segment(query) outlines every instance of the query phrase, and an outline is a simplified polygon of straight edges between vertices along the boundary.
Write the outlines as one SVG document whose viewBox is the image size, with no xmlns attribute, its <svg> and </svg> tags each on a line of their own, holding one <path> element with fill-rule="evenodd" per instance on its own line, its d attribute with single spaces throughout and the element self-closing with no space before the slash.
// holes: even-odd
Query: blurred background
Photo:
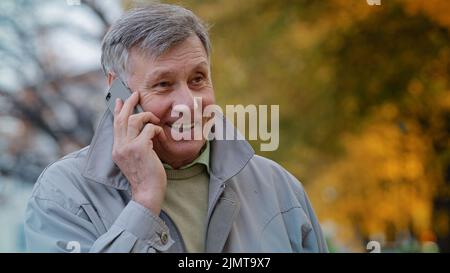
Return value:
<svg viewBox="0 0 450 273">
<path fill-rule="evenodd" d="M 213 80 L 218 104 L 223 107 L 228 104 L 280 105 L 280 143 L 278 151 L 260 153 L 258 141 L 251 141 L 257 153 L 277 161 L 303 182 L 317 213 L 332 252 L 367 252 L 367 243 L 373 239 L 381 243 L 381 252 L 450 252 L 450 0 L 380 0 L 380 5 L 369 5 L 367 0 L 284 0 L 221 0 L 201 1 L 164 1 L 180 4 L 192 10 L 211 25 Z M 107 84 L 100 68 L 100 49 L 101 41 L 110 24 L 125 11 L 147 1 L 93 0 L 1 0 L 0 5 L 0 252 L 24 252 L 23 221 L 25 206 L 37 177 L 48 164 L 69 152 L 90 144 L 100 113 L 106 108 L 103 99 Z"/>
</svg>

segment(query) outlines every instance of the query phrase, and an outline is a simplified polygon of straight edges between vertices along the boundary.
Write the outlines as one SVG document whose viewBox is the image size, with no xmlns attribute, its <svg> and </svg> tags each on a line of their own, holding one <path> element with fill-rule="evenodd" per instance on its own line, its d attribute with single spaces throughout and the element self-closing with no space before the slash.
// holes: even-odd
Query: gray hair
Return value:
<svg viewBox="0 0 450 273">
<path fill-rule="evenodd" d="M 143 52 L 152 56 L 159 56 L 172 47 L 182 42 L 192 35 L 197 35 L 204 47 L 209 58 L 211 47 L 207 27 L 194 13 L 180 6 L 165 4 L 154 3 L 142 8 L 137 8 L 130 11 L 113 24 L 103 39 L 101 61 L 105 75 L 111 72 L 122 78 L 127 76 L 128 54 L 131 48 L 136 47 Z"/>
</svg>

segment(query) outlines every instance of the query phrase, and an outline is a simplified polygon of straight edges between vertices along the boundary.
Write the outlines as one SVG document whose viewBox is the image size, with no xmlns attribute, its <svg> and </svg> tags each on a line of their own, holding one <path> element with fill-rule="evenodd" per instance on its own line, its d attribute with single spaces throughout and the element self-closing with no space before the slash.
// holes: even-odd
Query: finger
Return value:
<svg viewBox="0 0 450 273">
<path fill-rule="evenodd" d="M 155 115 L 151 112 L 144 112 L 142 113 L 134 114 L 130 116 L 128 121 L 127 138 L 129 139 L 133 139 L 138 136 L 141 131 L 146 124 L 149 123 L 158 124 L 161 120 Z"/>
<path fill-rule="evenodd" d="M 161 131 L 159 132 L 158 132 L 157 136 L 156 136 L 161 143 L 166 144 L 167 144 L 167 140 L 168 140 L 166 135 L 164 129 L 163 130 L 161 126 L 160 129 L 161 127 Z"/>
<path fill-rule="evenodd" d="M 125 126 L 129 125 L 127 124 L 129 116 L 133 114 L 134 108 L 138 102 L 139 98 L 138 92 L 133 92 L 133 93 L 123 104 L 123 106 L 119 114 L 119 115 L 121 119 L 123 118 L 126 122 Z"/>
<path fill-rule="evenodd" d="M 138 142 L 147 143 L 152 143 L 152 141 L 151 141 L 154 137 L 163 133 L 163 129 L 159 126 L 149 123 L 147 123 L 141 133 L 136 139 Z"/>
<path fill-rule="evenodd" d="M 120 115 L 120 112 L 123 106 L 123 101 L 119 98 L 117 98 L 115 102 L 114 117 L 114 137 L 117 141 L 124 138 L 126 135 L 127 129 L 125 126 L 126 123 Z"/>
<path fill-rule="evenodd" d="M 115 103 L 114 116 L 117 116 L 120 112 L 123 106 L 122 100 L 120 98 L 116 98 Z"/>
</svg>

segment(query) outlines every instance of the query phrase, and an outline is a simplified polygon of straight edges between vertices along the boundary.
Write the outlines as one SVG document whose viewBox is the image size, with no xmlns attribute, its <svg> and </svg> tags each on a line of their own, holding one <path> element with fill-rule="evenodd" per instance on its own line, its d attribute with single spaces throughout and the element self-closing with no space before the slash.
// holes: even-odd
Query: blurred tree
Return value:
<svg viewBox="0 0 450 273">
<path fill-rule="evenodd" d="M 92 136 L 97 109 L 91 103 L 97 100 L 86 103 L 85 98 L 95 92 L 102 86 L 99 80 L 100 70 L 68 73 L 73 65 L 59 58 L 64 47 L 54 47 L 51 40 L 56 33 L 61 33 L 59 38 L 71 35 L 90 43 L 95 43 L 99 48 L 101 40 L 109 25 L 105 11 L 94 1 L 82 1 L 79 9 L 90 15 L 93 21 L 97 20 L 102 29 L 98 35 L 78 24 L 52 14 L 42 17 L 42 7 L 46 5 L 55 7 L 70 8 L 64 1 L 33 1 L 29 0 L 13 1 L 9 0 L 0 2 L 0 27 L 2 35 L 0 41 L 0 55 L 2 59 L 0 66 L 2 73 L 0 84 L 0 115 L 2 121 L 0 135 L 5 141 L 0 141 L 0 147 L 3 151 L 0 163 L 0 174 L 19 178 L 25 181 L 34 182 L 41 171 L 51 161 L 65 154 L 88 144 Z M 16 124 L 22 130 L 13 130 L 12 124 Z M 84 93 L 85 97 L 81 98 L 80 93 Z"/>
<path fill-rule="evenodd" d="M 213 41 L 213 77 L 218 100 L 221 104 L 280 104 L 280 148 L 275 152 L 263 154 L 281 163 L 305 183 L 322 221 L 333 220 L 339 226 L 336 237 L 362 251 L 365 242 L 378 234 L 382 234 L 387 244 L 412 238 L 423 241 L 437 239 L 442 251 L 449 251 L 449 159 L 450 105 L 449 84 L 450 22 L 449 3 L 445 1 L 382 1 L 382 6 L 370 6 L 364 1 L 354 0 L 304 1 L 190 1 L 182 2 L 213 24 L 211 34 Z"/>
<path fill-rule="evenodd" d="M 355 169 L 348 168 L 354 179 L 341 179 L 342 183 L 354 185 L 361 184 L 370 188 L 371 180 L 375 179 L 376 187 L 381 190 L 377 195 L 376 190 L 369 191 L 371 197 L 375 199 L 371 202 L 366 202 L 359 214 L 360 225 L 382 225 L 375 232 L 386 232 L 388 225 L 393 224 L 398 231 L 410 229 L 416 238 L 423 239 L 433 230 L 437 233 L 441 250 L 449 253 L 449 234 L 434 228 L 433 222 L 437 221 L 448 226 L 448 220 L 437 220 L 438 215 L 449 215 L 449 180 L 444 175 L 450 166 L 449 153 L 450 111 L 449 102 L 450 48 L 449 25 L 440 12 L 439 3 L 445 11 L 449 5 L 444 1 L 434 1 L 433 9 L 425 7 L 424 12 L 408 13 L 411 1 L 404 2 L 390 2 L 379 12 L 336 34 L 340 40 L 340 44 L 326 43 L 325 47 L 333 61 L 336 75 L 334 99 L 344 121 L 352 120 L 363 126 L 354 141 L 347 145 L 346 151 L 350 155 L 355 147 L 362 152 L 371 145 L 379 145 L 385 157 L 376 162 L 371 162 L 370 157 L 376 155 L 375 151 L 367 152 L 364 157 L 351 159 L 351 155 L 343 158 L 354 166 L 364 163 L 369 165 L 360 169 L 359 175 L 355 176 Z M 396 127 L 404 136 L 387 136 L 377 139 L 375 132 L 389 132 L 382 123 L 377 126 L 373 118 L 382 116 L 384 111 L 391 115 L 391 129 Z M 382 204 L 392 208 L 379 210 L 384 214 L 374 218 L 378 214 L 367 213 L 372 204 Z M 446 203 L 433 216 L 433 204 L 437 201 Z M 389 191 L 408 200 L 398 198 L 396 202 L 388 197 Z M 400 183 L 410 191 L 395 190 L 395 185 Z M 366 145 L 360 142 L 368 132 L 371 137 Z M 392 147 L 398 140 L 402 147 Z M 378 168 L 379 164 L 386 165 L 389 169 Z M 400 170 L 396 175 L 388 169 Z M 376 230 L 372 230 L 367 234 L 373 234 Z M 436 24 L 442 21 L 448 24 Z M 384 176 L 390 174 L 389 179 Z"/>
</svg>

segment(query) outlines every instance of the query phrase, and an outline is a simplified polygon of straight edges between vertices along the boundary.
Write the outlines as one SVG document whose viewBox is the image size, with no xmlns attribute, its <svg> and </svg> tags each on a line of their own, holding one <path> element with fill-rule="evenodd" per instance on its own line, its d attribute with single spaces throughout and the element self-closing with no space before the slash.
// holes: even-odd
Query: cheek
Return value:
<svg viewBox="0 0 450 273">
<path fill-rule="evenodd" d="M 202 96 L 202 106 L 204 110 L 208 105 L 212 105 L 215 104 L 215 99 L 214 94 L 212 91 L 210 92 L 209 93 Z"/>
<path fill-rule="evenodd" d="M 141 95 L 140 102 L 140 103 L 144 111 L 149 112 L 151 112 L 158 117 L 158 118 L 163 119 L 166 114 L 167 116 L 167 112 L 170 112 L 171 103 L 167 100 L 165 100 L 162 98 L 153 98 L 142 96 Z"/>
<path fill-rule="evenodd" d="M 202 99 L 202 108 L 203 112 L 202 114 L 203 126 L 205 126 L 207 121 L 211 119 L 214 115 L 215 114 L 211 114 L 211 111 L 215 112 L 216 108 L 214 105 L 215 105 L 215 98 L 213 94 L 211 95 L 203 96 Z M 212 106 L 212 108 L 208 109 L 209 106 Z"/>
</svg>

